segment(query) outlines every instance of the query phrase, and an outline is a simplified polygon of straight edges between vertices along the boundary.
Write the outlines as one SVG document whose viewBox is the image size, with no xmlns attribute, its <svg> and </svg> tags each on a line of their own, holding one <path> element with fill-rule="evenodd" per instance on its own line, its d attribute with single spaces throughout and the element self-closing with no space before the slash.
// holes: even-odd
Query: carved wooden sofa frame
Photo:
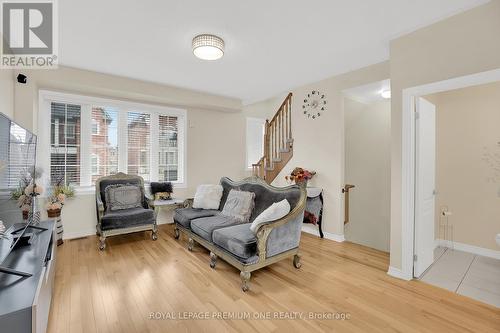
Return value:
<svg viewBox="0 0 500 333">
<path fill-rule="evenodd" d="M 270 265 L 287 258 L 293 257 L 293 266 L 298 269 L 302 266 L 300 261 L 301 257 L 298 246 L 294 248 L 268 258 L 266 255 L 267 244 L 269 236 L 273 230 L 303 215 L 305 209 L 307 197 L 306 188 L 305 184 L 300 186 L 301 195 L 298 202 L 292 210 L 283 218 L 260 225 L 256 232 L 258 261 L 251 264 L 244 264 L 217 245 L 206 240 L 189 229 L 179 223 L 175 222 L 174 233 L 174 238 L 178 240 L 182 231 L 188 238 L 188 250 L 192 252 L 195 242 L 201 245 L 210 251 L 210 267 L 215 269 L 218 257 L 222 259 L 240 271 L 240 277 L 242 282 L 241 287 L 244 292 L 249 291 L 249 281 L 251 277 L 251 272 Z M 260 178 L 256 177 L 250 177 L 238 182 L 232 182 L 232 186 L 237 186 L 247 183 L 257 183 L 275 191 L 280 191 L 284 192 L 297 185 L 281 188 L 275 187 L 268 184 Z M 184 208 L 191 208 L 193 203 L 193 198 L 184 200 Z"/>
<path fill-rule="evenodd" d="M 97 179 L 95 184 L 96 190 L 95 189 L 96 202 L 97 220 L 96 231 L 99 238 L 99 250 L 104 250 L 106 246 L 106 238 L 113 236 L 145 231 L 152 231 L 151 237 L 153 241 L 158 239 L 157 233 L 158 229 L 156 220 L 157 218 L 157 211 L 154 206 L 154 200 L 148 197 L 145 191 L 143 201 L 149 208 L 154 210 L 154 223 L 134 226 L 122 228 L 106 230 L 102 230 L 102 219 L 105 213 L 105 207 L 101 197 L 101 182 L 105 180 L 121 182 L 125 183 L 129 181 L 137 182 L 141 186 L 144 192 L 144 182 L 143 178 L 139 176 L 129 175 L 120 172 L 116 174 L 108 176 L 104 176 Z"/>
</svg>

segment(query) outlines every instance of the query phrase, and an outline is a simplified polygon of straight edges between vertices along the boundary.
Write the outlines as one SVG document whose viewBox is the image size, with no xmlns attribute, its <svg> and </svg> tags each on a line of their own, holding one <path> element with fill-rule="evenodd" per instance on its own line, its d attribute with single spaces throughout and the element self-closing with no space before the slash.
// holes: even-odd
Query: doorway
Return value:
<svg viewBox="0 0 500 333">
<path fill-rule="evenodd" d="M 404 134 L 403 151 L 403 177 L 407 177 L 403 194 L 403 257 L 403 271 L 409 272 L 409 278 L 418 278 L 425 282 L 500 307 L 500 244 L 496 244 L 495 237 L 500 231 L 500 114 L 498 110 L 500 104 L 500 70 L 497 70 L 409 89 L 403 92 L 404 110 L 403 114 Z M 411 239 L 405 238 L 405 233 L 411 235 Z"/>
<path fill-rule="evenodd" d="M 344 185 L 345 223 L 344 234 L 347 241 L 389 253 L 390 221 L 390 155 L 391 140 L 390 123 L 391 119 L 390 92 L 390 80 L 384 80 L 344 91 L 344 153 L 345 157 L 344 174 Z"/>
</svg>

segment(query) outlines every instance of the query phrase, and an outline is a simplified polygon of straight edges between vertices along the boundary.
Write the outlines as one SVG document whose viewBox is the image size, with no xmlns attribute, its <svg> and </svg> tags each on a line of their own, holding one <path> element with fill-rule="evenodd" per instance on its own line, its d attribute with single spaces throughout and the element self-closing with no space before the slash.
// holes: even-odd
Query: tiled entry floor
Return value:
<svg viewBox="0 0 500 333">
<path fill-rule="evenodd" d="M 427 283 L 440 287 L 477 300 L 500 308 L 500 260 L 490 258 L 476 255 L 470 253 L 444 248 L 437 248 L 436 253 L 437 260 L 434 263 L 424 274 L 420 280 Z"/>
</svg>

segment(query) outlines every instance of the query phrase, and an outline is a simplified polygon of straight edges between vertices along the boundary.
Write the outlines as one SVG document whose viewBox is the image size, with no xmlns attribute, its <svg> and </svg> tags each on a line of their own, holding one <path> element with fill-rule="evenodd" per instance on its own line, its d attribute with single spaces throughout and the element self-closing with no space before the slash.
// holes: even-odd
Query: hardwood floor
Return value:
<svg viewBox="0 0 500 333">
<path fill-rule="evenodd" d="M 239 272 L 220 259 L 215 270 L 210 269 L 208 251 L 196 245 L 193 252 L 187 252 L 187 239 L 173 240 L 171 225 L 162 225 L 157 242 L 150 241 L 149 232 L 110 238 L 106 252 L 97 251 L 97 237 L 67 241 L 59 247 L 55 291 L 50 314 L 48 332 L 219 332 L 230 331 L 253 332 L 480 332 L 500 332 L 500 309 L 470 299 L 418 281 L 405 282 L 386 275 L 388 265 L 388 254 L 350 243 L 338 243 L 303 233 L 301 247 L 303 265 L 300 270 L 293 269 L 292 260 L 286 260 L 253 273 L 250 292 L 243 293 L 240 288 Z M 307 317 L 310 313 L 319 314 L 346 313 L 350 318 L 343 320 L 327 319 L 289 318 L 299 314 Z M 239 318 L 225 320 L 207 319 L 187 320 L 189 315 L 222 315 L 222 311 Z M 267 320 L 261 318 L 282 314 L 288 318 Z M 151 312 L 164 319 L 150 319 Z"/>
</svg>

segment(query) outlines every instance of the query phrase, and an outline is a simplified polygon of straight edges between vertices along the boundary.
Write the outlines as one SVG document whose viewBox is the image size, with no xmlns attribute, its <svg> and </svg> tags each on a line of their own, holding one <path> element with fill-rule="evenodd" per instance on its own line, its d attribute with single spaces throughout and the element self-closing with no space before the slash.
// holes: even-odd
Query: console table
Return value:
<svg viewBox="0 0 500 333">
<path fill-rule="evenodd" d="M 56 245 L 55 224 L 53 220 L 40 222 L 39 226 L 48 230 L 33 230 L 33 236 L 31 245 L 14 248 L 2 265 L 19 271 L 31 273 L 31 277 L 22 277 L 8 274 L 0 273 L 0 332 L 21 333 L 31 332 L 38 333 L 46 331 L 55 277 L 56 253 Z"/>
<path fill-rule="evenodd" d="M 314 216 L 315 222 L 313 224 L 317 225 L 320 237 L 323 238 L 322 224 L 323 206 L 323 189 L 314 187 L 307 187 L 307 198 L 305 211 L 306 211 L 304 218 L 304 223 L 312 223 L 311 220 Z"/>
</svg>

